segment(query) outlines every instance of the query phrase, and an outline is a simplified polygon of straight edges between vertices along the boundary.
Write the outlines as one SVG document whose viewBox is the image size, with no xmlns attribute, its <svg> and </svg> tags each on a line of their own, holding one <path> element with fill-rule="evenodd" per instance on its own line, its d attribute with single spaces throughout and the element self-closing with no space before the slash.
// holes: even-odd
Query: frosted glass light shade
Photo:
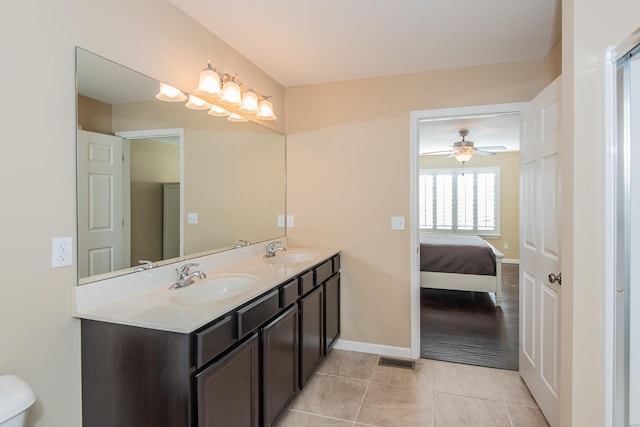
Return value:
<svg viewBox="0 0 640 427">
<path fill-rule="evenodd" d="M 229 117 L 226 119 L 232 122 L 246 122 L 249 120 L 235 113 L 230 113 Z"/>
<path fill-rule="evenodd" d="M 169 85 L 160 82 L 160 89 L 158 94 L 156 95 L 156 99 L 169 102 L 181 102 L 186 101 L 187 97 L 184 93 L 177 89 Z"/>
<path fill-rule="evenodd" d="M 248 91 L 243 94 L 242 99 L 242 105 L 240 108 L 241 111 L 248 113 L 254 114 L 258 112 L 259 108 L 258 101 L 258 97 L 256 93 L 252 91 Z"/>
<path fill-rule="evenodd" d="M 219 117 L 225 117 L 231 115 L 228 111 L 223 108 L 213 104 L 208 112 L 209 115 Z"/>
<path fill-rule="evenodd" d="M 235 106 L 240 107 L 242 103 L 241 89 L 239 85 L 231 80 L 224 83 L 222 90 L 222 95 L 220 98 L 221 102 Z"/>
<path fill-rule="evenodd" d="M 259 111 L 256 116 L 258 118 L 264 120 L 275 120 L 277 117 L 274 115 L 272 103 L 268 99 L 263 99 L 259 104 Z"/>
<path fill-rule="evenodd" d="M 464 163 L 468 161 L 472 158 L 473 154 L 473 151 L 469 151 L 465 150 L 463 151 L 459 151 L 455 153 L 454 152 L 454 156 L 459 162 Z"/>
<path fill-rule="evenodd" d="M 188 108 L 196 110 L 203 110 L 208 109 L 212 106 L 209 103 L 199 98 L 192 95 L 189 95 L 189 101 L 184 105 Z"/>
<path fill-rule="evenodd" d="M 220 77 L 215 71 L 210 68 L 207 68 L 200 73 L 200 78 L 198 86 L 194 92 L 198 94 L 211 96 L 218 97 L 221 95 L 221 84 Z"/>
</svg>

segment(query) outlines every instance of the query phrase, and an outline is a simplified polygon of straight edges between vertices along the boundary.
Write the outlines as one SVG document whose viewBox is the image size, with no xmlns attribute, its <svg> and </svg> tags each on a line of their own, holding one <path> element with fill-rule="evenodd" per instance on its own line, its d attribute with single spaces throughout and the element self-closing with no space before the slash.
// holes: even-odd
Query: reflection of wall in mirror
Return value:
<svg viewBox="0 0 640 427">
<path fill-rule="evenodd" d="M 277 227 L 277 214 L 284 214 L 285 200 L 285 160 L 283 136 L 251 123 L 232 123 L 223 118 L 210 116 L 204 111 L 192 111 L 179 104 L 154 101 L 113 105 L 113 128 L 118 131 L 160 128 L 184 127 L 184 212 L 198 212 L 199 223 L 185 225 L 184 254 L 192 254 L 208 250 L 232 247 L 241 239 L 264 241 L 284 234 L 284 229 Z"/>
<path fill-rule="evenodd" d="M 160 137 L 158 140 L 136 139 L 130 141 L 131 187 L 131 265 L 137 265 L 139 260 L 151 260 L 155 261 L 163 259 L 163 184 L 167 183 L 180 182 L 180 146 L 169 142 L 163 142 Z"/>
</svg>

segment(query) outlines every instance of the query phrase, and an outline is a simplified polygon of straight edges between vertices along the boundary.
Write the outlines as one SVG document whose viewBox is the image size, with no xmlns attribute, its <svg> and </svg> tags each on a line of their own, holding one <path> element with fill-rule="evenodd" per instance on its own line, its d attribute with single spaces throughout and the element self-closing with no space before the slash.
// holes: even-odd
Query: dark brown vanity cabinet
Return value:
<svg viewBox="0 0 640 427">
<path fill-rule="evenodd" d="M 337 340 L 340 334 L 340 274 L 336 273 L 327 280 L 324 284 L 324 354 L 327 355 L 333 345 Z"/>
<path fill-rule="evenodd" d="M 276 422 L 338 337 L 340 328 L 339 306 L 340 298 L 339 254 L 305 271 L 191 333 L 179 333 L 84 319 L 81 324 L 83 425 L 91 427 L 152 427 L 271 426 Z"/>
<path fill-rule="evenodd" d="M 258 427 L 260 406 L 259 397 L 259 349 L 258 334 L 254 334 L 249 339 L 216 362 L 195 376 L 198 406 L 198 427 Z"/>
<path fill-rule="evenodd" d="M 309 378 L 315 368 L 324 355 L 323 338 L 323 298 L 324 290 L 322 286 L 317 286 L 309 293 L 299 300 L 300 318 L 300 388 L 302 388 Z"/>
<path fill-rule="evenodd" d="M 262 364 L 263 426 L 270 426 L 276 421 L 283 410 L 296 395 L 298 391 L 298 306 L 293 305 L 261 330 Z"/>
</svg>

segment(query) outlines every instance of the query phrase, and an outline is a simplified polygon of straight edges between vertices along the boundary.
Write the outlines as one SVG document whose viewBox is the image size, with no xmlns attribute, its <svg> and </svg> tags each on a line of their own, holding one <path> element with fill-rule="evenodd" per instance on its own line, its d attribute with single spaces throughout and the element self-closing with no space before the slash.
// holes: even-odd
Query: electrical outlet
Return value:
<svg viewBox="0 0 640 427">
<path fill-rule="evenodd" d="M 277 218 L 277 227 L 285 227 L 285 216 L 283 215 L 278 215 Z"/>
<path fill-rule="evenodd" d="M 509 249 L 509 245 L 508 243 L 504 243 L 503 245 L 503 249 Z"/>
<path fill-rule="evenodd" d="M 72 237 L 64 237 L 60 238 L 52 238 L 52 268 L 54 268 L 72 265 L 72 259 L 73 255 L 72 250 Z"/>
<path fill-rule="evenodd" d="M 294 226 L 294 216 L 292 215 L 287 215 L 286 218 L 286 224 L 288 228 L 293 228 Z"/>
</svg>

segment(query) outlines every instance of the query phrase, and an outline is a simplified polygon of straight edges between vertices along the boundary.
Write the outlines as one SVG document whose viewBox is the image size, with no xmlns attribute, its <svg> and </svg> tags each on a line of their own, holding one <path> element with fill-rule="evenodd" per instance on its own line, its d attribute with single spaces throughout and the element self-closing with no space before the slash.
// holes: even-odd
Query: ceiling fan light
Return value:
<svg viewBox="0 0 640 427">
<path fill-rule="evenodd" d="M 239 110 L 248 113 L 253 114 L 258 113 L 259 109 L 258 97 L 256 93 L 250 90 L 243 94 L 242 99 L 242 105 Z"/>
<path fill-rule="evenodd" d="M 200 74 L 200 77 L 198 86 L 194 92 L 201 95 L 207 95 L 215 97 L 219 97 L 221 94 L 221 82 L 220 77 L 217 72 L 210 68 L 212 67 L 208 63 L 208 68 L 203 70 Z"/>
<path fill-rule="evenodd" d="M 220 101 L 226 104 L 232 105 L 238 107 L 242 106 L 242 98 L 241 89 L 239 85 L 232 80 L 228 80 L 230 81 L 225 82 L 222 88 L 222 96 L 220 97 Z"/>
<path fill-rule="evenodd" d="M 473 155 L 473 151 L 467 150 L 461 150 L 453 154 L 456 160 L 463 164 L 471 159 Z"/>
<path fill-rule="evenodd" d="M 189 95 L 189 101 L 184 105 L 188 108 L 196 110 L 201 110 L 208 109 L 212 106 L 209 103 L 199 98 L 192 95 Z"/>
<path fill-rule="evenodd" d="M 271 102 L 267 99 L 263 99 L 259 104 L 259 111 L 256 116 L 258 118 L 264 120 L 274 120 L 277 118 L 273 111 L 273 106 Z"/>
<path fill-rule="evenodd" d="M 208 112 L 209 115 L 217 117 L 225 117 L 231 115 L 228 111 L 223 108 L 216 105 L 211 105 L 211 107 L 209 111 Z"/>
<path fill-rule="evenodd" d="M 249 120 L 235 113 L 230 113 L 229 117 L 226 119 L 232 122 L 246 122 Z"/>
<path fill-rule="evenodd" d="M 186 100 L 187 96 L 183 92 L 178 89 L 164 83 L 160 83 L 160 89 L 158 93 L 155 97 L 156 99 L 168 102 L 182 102 Z"/>
</svg>

